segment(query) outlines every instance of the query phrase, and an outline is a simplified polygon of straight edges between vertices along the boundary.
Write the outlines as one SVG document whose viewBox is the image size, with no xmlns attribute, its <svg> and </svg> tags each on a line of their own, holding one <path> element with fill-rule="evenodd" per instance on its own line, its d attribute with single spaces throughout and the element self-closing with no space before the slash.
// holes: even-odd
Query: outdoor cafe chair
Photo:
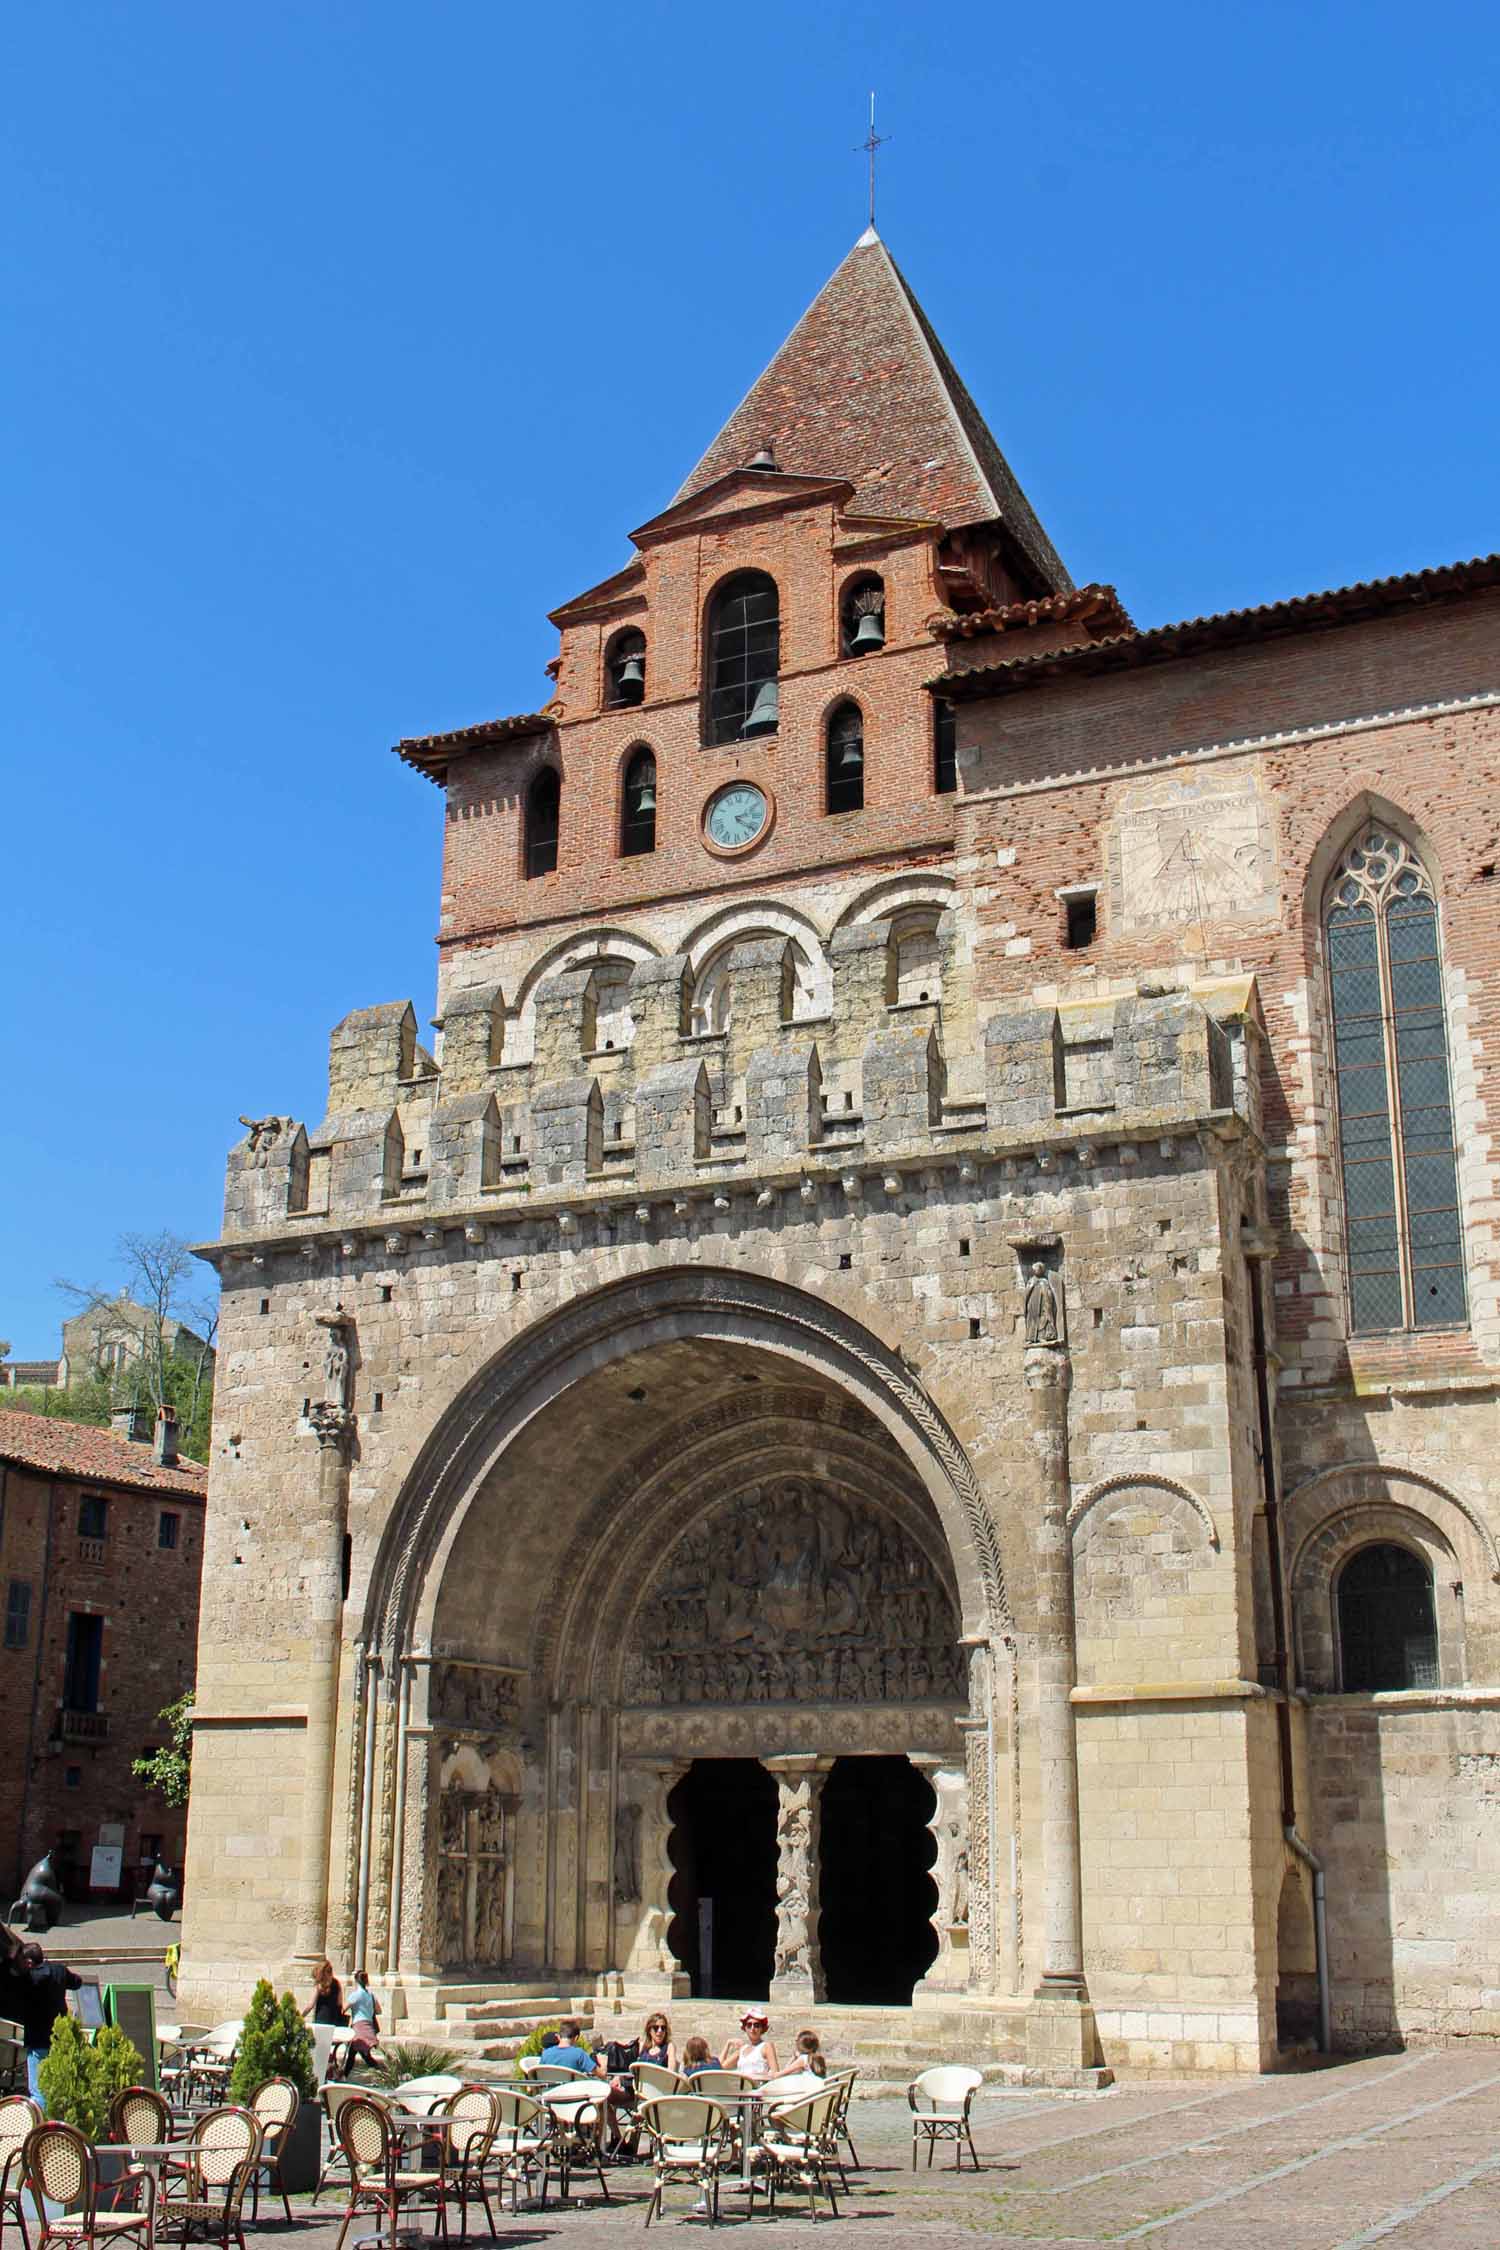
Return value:
<svg viewBox="0 0 1500 2250">
<path fill-rule="evenodd" d="M 778 2190 L 783 2184 L 807 2189 L 809 2218 L 816 2221 L 818 2193 L 826 2194 L 832 2216 L 839 2216 L 832 2175 L 836 2170 L 844 2181 L 838 2154 L 837 2118 L 841 2095 L 837 2083 L 818 2094 L 795 2101 L 775 2105 L 768 2114 L 756 2154 L 764 2160 L 769 2174 L 770 2204 L 773 2211 Z"/>
<path fill-rule="evenodd" d="M 338 2116 L 343 2105 L 358 2096 L 389 2107 L 392 2097 L 385 2090 L 341 2082 L 328 2082 L 320 2089 L 319 2098 L 325 2113 L 328 2140 L 319 2177 L 314 2190 L 315 2202 L 329 2180 L 342 2176 L 348 2180 L 348 2164 L 338 2132 Z"/>
<path fill-rule="evenodd" d="M 691 2074 L 686 2089 L 695 2094 L 721 2101 L 737 2099 L 748 2093 L 760 2093 L 767 2081 L 749 2077 L 731 2068 L 709 2067 Z"/>
<path fill-rule="evenodd" d="M 106 2135 L 109 2143 L 131 2145 L 163 2145 L 173 2140 L 173 2120 L 170 2102 L 154 2089 L 146 2086 L 131 2086 L 112 2097 L 107 2114 Z M 132 2174 L 145 2168 L 132 2165 Z"/>
<path fill-rule="evenodd" d="M 602 2145 L 608 2088 L 606 2082 L 575 2077 L 569 2082 L 547 2088 L 542 2104 L 550 2114 L 551 2126 L 541 2150 L 542 2181 L 541 2200 L 545 2206 L 550 2179 L 556 2176 L 562 2201 L 570 2196 L 572 2175 L 577 2171 L 594 2171 L 605 2202 L 611 2201 L 604 2173 Z"/>
<path fill-rule="evenodd" d="M 23 2026 L 18 2022 L 0 2015 L 0 2096 L 12 2091 L 24 2094 L 27 2083 Z"/>
<path fill-rule="evenodd" d="M 510 2183 L 513 2213 L 519 2209 L 520 2190 L 524 2183 L 529 2196 L 532 2173 L 542 2168 L 543 2147 L 552 2129 L 551 2113 L 528 2092 L 504 2087 L 491 2093 L 497 2122 L 492 2151 L 501 2184 Z"/>
<path fill-rule="evenodd" d="M 77 2129 L 59 2121 L 45 2121 L 32 2128 L 23 2145 L 22 2160 L 25 2184 L 43 2214 L 39 2250 L 54 2241 L 86 2245 L 89 2250 L 100 2241 L 134 2235 L 143 2237 L 148 2250 L 154 2245 L 155 2196 L 147 2192 L 143 2208 L 133 2211 L 99 2210 L 100 2181 L 95 2150 Z"/>
<path fill-rule="evenodd" d="M 840 2101 L 836 2117 L 836 2139 L 847 2148 L 850 2165 L 858 2172 L 861 2167 L 849 2122 L 849 2114 L 857 2072 L 842 2073 L 829 2084 L 836 2084 L 840 2091 Z M 839 2167 L 843 2176 L 842 2160 Z"/>
<path fill-rule="evenodd" d="M 261 2154 L 262 2130 L 258 2120 L 246 2107 L 222 2106 L 197 2118 L 164 2184 L 158 2218 L 159 2229 L 185 2245 L 190 2237 L 216 2243 L 225 2250 L 233 2243 L 245 2250 L 242 2205 Z"/>
<path fill-rule="evenodd" d="M 653 2187 L 645 2218 L 646 2227 L 663 2211 L 665 2188 L 672 2182 L 696 2187 L 700 2201 L 707 2204 L 710 2223 L 718 2223 L 720 2176 L 730 2154 L 727 2112 L 720 2101 L 693 2093 L 648 2096 L 640 2106 L 640 2126 L 650 2145 L 653 2165 Z"/>
<path fill-rule="evenodd" d="M 252 2184 L 252 2224 L 258 2219 L 259 2186 L 262 2175 L 267 2179 L 268 2193 L 281 2193 L 288 2224 L 292 2215 L 282 2171 L 282 2161 L 301 2107 L 301 2096 L 295 2084 L 285 2077 L 272 2077 L 255 2090 L 249 2106 L 262 2130 L 262 2145 Z"/>
<path fill-rule="evenodd" d="M 963 2148 L 967 2146 L 976 2172 L 980 2167 L 970 2125 L 970 2109 L 974 2093 L 983 2082 L 982 2072 L 969 2066 L 939 2065 L 922 2072 L 907 2089 L 912 2118 L 912 2168 L 916 2170 L 918 2145 L 925 2136 L 928 2152 L 928 2168 L 932 2166 L 933 2150 L 939 2141 L 951 2141 L 955 2146 L 955 2169 L 962 2170 Z"/>
<path fill-rule="evenodd" d="M 40 2106 L 23 2093 L 0 2099 L 0 2236 L 9 2217 L 13 2217 L 20 2232 L 24 2250 L 29 2250 L 23 2198 L 23 2149 L 28 2136 L 44 2120 Z"/>
<path fill-rule="evenodd" d="M 452 2189 L 459 2201 L 459 2235 L 462 2240 L 467 2233 L 467 2210 L 470 2197 L 479 2200 L 494 2238 L 496 2231 L 484 2176 L 490 2161 L 498 2124 L 494 2095 L 486 2088 L 470 2085 L 447 2097 L 440 2112 L 452 2122 L 448 2138 L 448 2157 L 452 2178 Z"/>
<path fill-rule="evenodd" d="M 685 2075 L 665 2066 L 641 2062 L 631 2066 L 629 2075 L 633 2078 L 639 2098 L 694 2091 Z"/>
<path fill-rule="evenodd" d="M 437 2232 L 447 2235 L 447 2177 L 445 2149 L 440 2145 L 434 2167 L 404 2170 L 400 2164 L 401 2142 L 387 2107 L 357 2092 L 337 2110 L 338 2135 L 347 2160 L 351 2183 L 348 2203 L 334 2250 L 342 2250 L 351 2224 L 361 2210 L 373 2210 L 382 2222 L 388 2221 L 394 2235 L 403 2205 L 426 2201 L 435 2207 Z"/>
</svg>

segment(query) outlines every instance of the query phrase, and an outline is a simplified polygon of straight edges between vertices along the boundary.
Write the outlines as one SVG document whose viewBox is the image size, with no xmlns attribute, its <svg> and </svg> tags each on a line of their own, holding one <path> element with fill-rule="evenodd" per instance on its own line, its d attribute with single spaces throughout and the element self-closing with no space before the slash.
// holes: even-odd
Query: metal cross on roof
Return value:
<svg viewBox="0 0 1500 2250">
<path fill-rule="evenodd" d="M 868 156 L 869 180 L 869 224 L 873 229 L 875 222 L 875 160 L 878 147 L 885 144 L 891 136 L 879 136 L 875 129 L 875 94 L 871 90 L 869 129 L 866 140 L 860 144 L 857 152 L 866 152 Z"/>
</svg>

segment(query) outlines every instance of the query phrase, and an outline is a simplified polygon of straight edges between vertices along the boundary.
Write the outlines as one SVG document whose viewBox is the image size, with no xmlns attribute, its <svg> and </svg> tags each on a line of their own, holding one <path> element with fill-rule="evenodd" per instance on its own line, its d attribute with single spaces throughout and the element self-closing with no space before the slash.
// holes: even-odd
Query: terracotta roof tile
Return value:
<svg viewBox="0 0 1500 2250">
<path fill-rule="evenodd" d="M 950 527 L 1000 521 L 1045 586 L 1065 591 L 1072 583 L 977 408 L 885 245 L 872 228 L 855 244 L 676 495 L 679 502 L 770 445 L 780 470 L 793 474 L 846 479 L 854 485 L 853 512 L 932 519 Z"/>
<path fill-rule="evenodd" d="M 133 1443 L 106 1429 L 25 1412 L 0 1411 L 0 1461 L 57 1476 L 204 1498 L 209 1474 L 205 1465 L 185 1460 L 172 1469 L 157 1465 L 150 1444 Z"/>
<path fill-rule="evenodd" d="M 467 727 L 422 737 L 402 738 L 393 748 L 393 752 L 409 765 L 440 782 L 452 757 L 527 735 L 548 731 L 554 721 L 548 713 L 531 713 L 480 722 Z"/>
<path fill-rule="evenodd" d="M 944 640 L 965 639 L 1045 624 L 1080 620 L 1086 623 L 1092 637 L 1133 632 L 1134 627 L 1113 586 L 1094 583 L 1037 599 L 966 613 L 943 610 L 928 619 L 928 629 L 935 638 Z"/>
<path fill-rule="evenodd" d="M 1054 677 L 1139 667 L 1198 653 L 1397 613 L 1500 586 L 1500 553 L 1243 609 L 1117 635 L 1075 647 L 944 674 L 927 683 L 929 690 L 952 700 L 967 700 L 1037 686 Z"/>
</svg>

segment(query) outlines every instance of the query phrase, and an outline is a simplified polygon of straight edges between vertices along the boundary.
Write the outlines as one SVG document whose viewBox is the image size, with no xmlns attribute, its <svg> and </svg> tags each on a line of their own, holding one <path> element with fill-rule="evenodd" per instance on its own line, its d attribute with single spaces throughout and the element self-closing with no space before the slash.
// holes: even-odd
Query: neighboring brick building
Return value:
<svg viewBox="0 0 1500 2250">
<path fill-rule="evenodd" d="M 142 1866 L 158 1853 L 180 1865 L 186 1820 L 131 1774 L 131 1761 L 163 1741 L 158 1713 L 193 1683 L 207 1470 L 176 1458 L 169 1438 L 151 1443 L 49 1417 L 0 1411 L 0 1599 L 5 1607 L 0 1657 L 0 1909 L 8 1906 L 25 1871 L 48 1848 L 57 1850 L 73 1896 L 87 1897 L 92 1852 L 98 1844 L 118 1843 L 123 1855 L 120 1895 L 129 1895 Z"/>
<path fill-rule="evenodd" d="M 219 1265 L 224 1291 L 186 1936 L 194 2012 L 227 2013 L 258 1968 L 335 1952 L 379 1967 L 414 2020 L 441 2017 L 440 1983 L 546 1976 L 611 2008 L 667 1991 L 772 1996 L 781 2010 L 909 2002 L 948 2050 L 1019 2055 L 1064 2078 L 1103 2056 L 1166 2069 L 1264 2067 L 1326 1995 L 1336 2041 L 1500 2029 L 1500 1889 L 1487 1839 L 1500 1786 L 1500 1249 L 1493 1121 L 1500 1095 L 1500 557 L 1142 633 L 1107 585 L 1074 586 L 881 242 L 863 237 L 624 569 L 553 613 L 562 638 L 545 709 L 398 745 L 447 794 L 436 1048 L 424 1050 L 408 1003 L 362 1009 L 335 1028 L 325 1117 L 262 1119 L 231 1157 Z M 1326 1875 L 1327 1959 L 1313 1919 L 1313 1859 Z"/>
</svg>

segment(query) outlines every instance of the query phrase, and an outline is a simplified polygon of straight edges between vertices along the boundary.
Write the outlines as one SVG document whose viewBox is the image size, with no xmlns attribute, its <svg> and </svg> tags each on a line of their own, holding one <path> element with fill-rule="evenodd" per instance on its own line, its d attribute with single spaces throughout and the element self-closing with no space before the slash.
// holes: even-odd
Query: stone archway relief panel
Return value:
<svg viewBox="0 0 1500 2250">
<path fill-rule="evenodd" d="M 1298 1486 L 1287 1498 L 1288 1542 L 1295 1573 L 1303 1545 L 1316 1534 L 1326 1520 L 1353 1507 L 1388 1504 L 1407 1507 L 1417 1515 L 1430 1517 L 1435 1527 L 1457 1546 L 1472 1534 L 1488 1578 L 1500 1585 L 1500 1555 L 1493 1533 L 1477 1510 L 1457 1492 L 1421 1471 L 1378 1463 L 1343 1463 L 1321 1470 Z"/>
<path fill-rule="evenodd" d="M 770 1477 L 705 1513 L 680 1533 L 659 1565 L 633 1623 L 621 1687 L 626 1704 L 669 1705 L 800 1703 L 894 1705 L 965 1696 L 967 1671 L 952 1599 L 919 1546 L 891 1514 L 827 1482 L 796 1476 Z"/>
<path fill-rule="evenodd" d="M 941 1413 L 898 1357 L 845 1314 L 785 1286 L 717 1269 L 675 1270 L 601 1289 L 569 1305 L 498 1353 L 443 1418 L 407 1475 L 371 1586 L 368 1636 L 394 1654 L 406 1637 L 427 1569 L 455 1513 L 525 1418 L 565 1385 L 583 1355 L 599 1360 L 627 1347 L 632 1330 L 647 1344 L 652 1325 L 683 1321 L 776 1350 L 798 1349 L 822 1365 L 833 1382 L 855 1383 L 882 1406 L 928 1465 L 928 1481 L 952 1503 L 990 1625 L 1003 1631 L 1012 1625 L 998 1537 L 974 1468 Z"/>
</svg>

